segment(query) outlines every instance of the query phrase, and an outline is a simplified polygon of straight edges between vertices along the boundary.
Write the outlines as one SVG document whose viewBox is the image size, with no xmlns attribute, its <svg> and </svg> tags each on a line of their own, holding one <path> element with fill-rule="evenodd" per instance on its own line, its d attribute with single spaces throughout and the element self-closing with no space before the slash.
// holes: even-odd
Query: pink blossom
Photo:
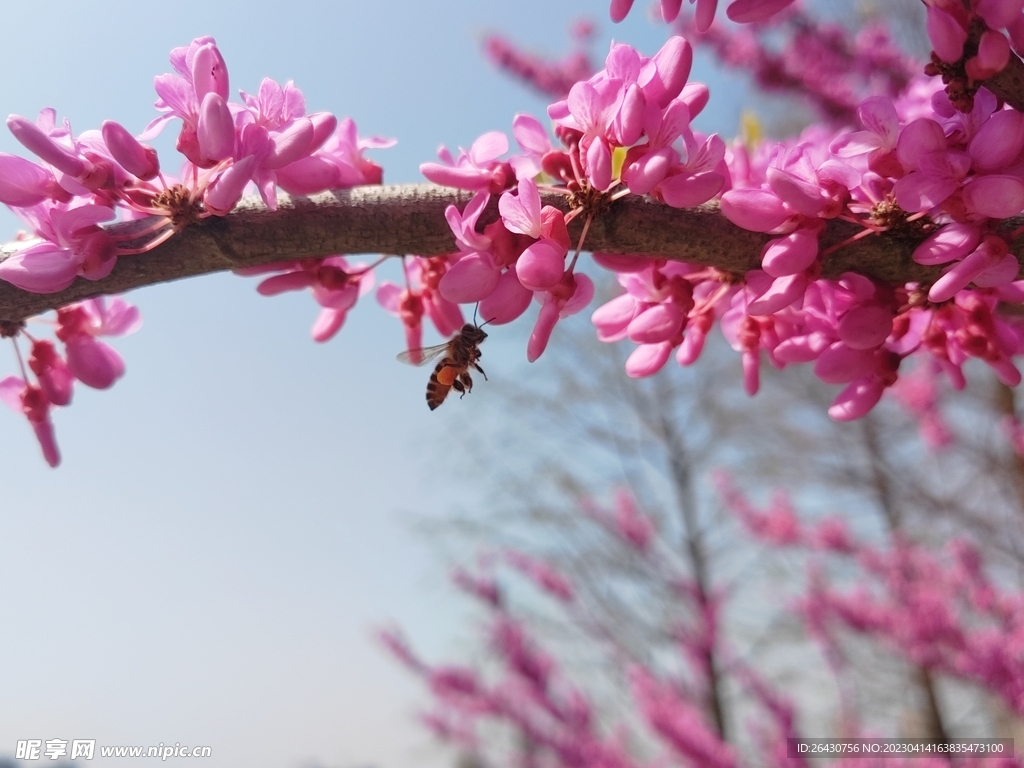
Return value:
<svg viewBox="0 0 1024 768">
<path fill-rule="evenodd" d="M 444 298 L 440 288 L 448 269 L 448 262 L 442 258 L 412 257 L 406 260 L 405 271 L 408 288 L 404 289 L 386 280 L 377 291 L 377 302 L 388 311 L 401 319 L 406 333 L 406 344 L 414 364 L 419 362 L 422 343 L 422 318 L 425 313 L 442 336 L 449 337 L 464 325 L 462 313 L 458 305 Z"/>
<path fill-rule="evenodd" d="M 91 279 L 100 279 L 108 274 L 116 262 L 115 244 L 97 224 L 115 217 L 112 208 L 90 204 L 81 204 L 73 207 L 45 202 L 20 211 L 21 215 L 45 241 L 21 249 L 0 263 L 0 278 L 22 289 L 38 293 L 50 293 L 62 290 L 70 285 L 78 275 Z"/>
<path fill-rule="evenodd" d="M 51 110 L 43 110 L 35 123 L 19 115 L 11 115 L 7 121 L 8 128 L 20 143 L 64 175 L 67 179 L 61 178 L 62 183 L 72 187 L 72 191 L 82 188 L 89 190 L 97 190 L 109 183 L 111 172 L 109 163 L 102 157 L 91 158 L 86 156 L 82 143 L 72 140 L 69 127 L 59 128 L 55 126 L 55 113 Z"/>
<path fill-rule="evenodd" d="M 195 39 L 189 46 L 176 48 L 171 51 L 170 60 L 176 74 L 167 74 L 156 77 L 153 84 L 158 95 L 156 108 L 166 114 L 151 121 L 140 138 L 149 139 L 158 134 L 166 122 L 175 117 L 180 118 L 183 124 L 177 140 L 177 149 L 196 165 L 202 167 L 203 161 L 198 138 L 200 115 L 200 106 L 207 94 L 214 94 L 225 102 L 229 95 L 229 79 L 226 65 L 213 38 L 207 36 Z"/>
<path fill-rule="evenodd" d="M 314 299 L 323 308 L 314 324 L 311 334 L 315 341 L 324 342 L 333 338 L 343 325 L 348 313 L 355 305 L 357 300 L 373 289 L 374 277 L 372 270 L 364 264 L 349 265 L 344 256 L 333 256 L 320 259 L 309 259 L 278 265 L 267 265 L 272 268 L 278 266 L 286 271 L 263 280 L 256 289 L 261 295 L 270 296 L 293 290 L 310 289 Z M 259 273 L 267 272 L 267 268 L 260 268 Z"/>
<path fill-rule="evenodd" d="M 377 137 L 363 138 L 358 137 L 356 125 L 350 118 L 340 120 L 333 132 L 313 153 L 274 171 L 277 185 L 290 194 L 310 194 L 328 189 L 345 188 L 365 184 L 380 184 L 382 180 L 382 168 L 362 155 L 366 149 L 388 148 L 394 145 L 394 140 Z M 317 146 L 320 133 L 329 122 L 319 117 L 322 113 L 316 113 L 310 117 L 314 130 L 311 146 Z"/>
<path fill-rule="evenodd" d="M 652 520 L 638 509 L 631 493 L 624 489 L 620 489 L 615 493 L 614 510 L 614 528 L 621 538 L 642 552 L 648 550 L 655 534 L 655 528 Z"/>
<path fill-rule="evenodd" d="M 533 297 L 533 291 L 522 284 L 515 270 L 508 270 L 502 273 L 494 290 L 486 297 L 480 301 L 479 309 L 481 315 L 488 323 L 499 325 L 513 321 L 524 313 L 528 307 Z"/>
<path fill-rule="evenodd" d="M 788 499 L 784 494 L 778 493 L 774 495 L 768 508 L 762 511 L 753 506 L 739 491 L 728 476 L 723 472 L 717 472 L 714 479 L 719 493 L 728 509 L 737 516 L 750 533 L 758 538 L 777 546 L 793 545 L 804 541 L 804 536 L 800 524 Z"/>
<path fill-rule="evenodd" d="M 510 41 L 502 35 L 486 34 L 482 45 L 483 53 L 495 66 L 543 94 L 555 98 L 563 98 L 575 82 L 590 76 L 594 67 L 586 50 L 594 35 L 593 23 L 582 19 L 571 26 L 570 32 L 575 44 L 573 50 L 556 60 L 548 59 Z M 535 173 L 522 173 L 516 168 L 517 177 L 523 178 L 535 175 Z"/>
<path fill-rule="evenodd" d="M 535 183 L 528 178 L 519 181 L 517 196 L 505 191 L 499 200 L 499 210 L 505 227 L 512 232 L 525 235 L 538 241 L 524 248 L 516 263 L 516 274 L 524 288 L 534 291 L 545 291 L 553 289 L 561 279 L 565 266 L 564 260 L 569 248 L 569 241 L 562 214 L 551 207 L 548 216 L 543 220 L 540 196 Z"/>
<path fill-rule="evenodd" d="M 502 602 L 500 590 L 493 577 L 474 575 L 462 568 L 458 568 L 453 571 L 452 578 L 454 583 L 468 593 L 496 608 L 500 606 Z"/>
<path fill-rule="evenodd" d="M 722 213 L 734 224 L 748 230 L 762 232 L 772 232 L 780 228 L 790 216 L 790 211 L 776 194 L 767 189 L 744 188 L 727 190 L 721 197 Z"/>
<path fill-rule="evenodd" d="M 590 278 L 583 274 L 566 271 L 558 284 L 551 290 L 534 296 L 541 297 L 541 309 L 527 346 L 527 358 L 530 363 L 536 361 L 544 351 L 557 321 L 580 311 L 590 302 L 594 294 L 594 286 Z"/>
<path fill-rule="evenodd" d="M 40 445 L 44 458 L 52 468 L 60 464 L 60 454 L 56 442 L 52 423 L 49 417 L 50 402 L 41 388 L 30 385 L 20 378 L 12 376 L 0 381 L 0 399 L 13 410 L 20 412 L 27 418 Z"/>
<path fill-rule="evenodd" d="M 113 158 L 127 171 L 145 182 L 157 177 L 160 169 L 156 150 L 140 142 L 119 123 L 108 120 L 102 124 L 101 132 L 104 141 Z"/>
<path fill-rule="evenodd" d="M 468 151 L 460 148 L 459 156 L 455 158 L 443 147 L 437 152 L 442 163 L 425 163 L 420 166 L 420 170 L 427 179 L 437 184 L 454 187 L 476 192 L 500 193 L 514 180 L 510 165 L 497 159 L 508 151 L 508 140 L 506 134 L 495 131 L 483 135 L 475 141 Z"/>
<path fill-rule="evenodd" d="M 63 406 L 70 402 L 72 395 L 74 376 L 65 359 L 58 353 L 54 344 L 47 340 L 34 340 L 31 349 L 31 354 L 28 360 L 29 367 L 35 375 L 44 394 L 51 404 Z"/>
<path fill-rule="evenodd" d="M 810 541 L 811 545 L 824 550 L 845 554 L 849 554 L 855 551 L 856 547 L 846 523 L 841 517 L 831 516 L 821 520 L 810 532 Z"/>
<path fill-rule="evenodd" d="M 17 156 L 0 153 L 0 202 L 12 207 L 27 207 L 37 205 L 50 197 L 56 182 L 51 172 L 36 164 Z"/>
<path fill-rule="evenodd" d="M 125 366 L 122 358 L 111 346 L 97 340 L 97 336 L 118 336 L 134 333 L 141 325 L 141 318 L 136 308 L 119 298 L 112 299 L 109 304 L 102 298 L 96 298 L 58 309 L 56 335 L 66 346 L 68 367 L 77 379 L 88 386 L 99 389 L 107 389 L 124 374 Z"/>
<path fill-rule="evenodd" d="M 530 115 L 520 113 L 514 117 L 512 127 L 513 136 L 524 153 L 513 156 L 508 160 L 518 179 L 531 179 L 541 172 L 543 157 L 554 149 L 548 136 L 547 132 L 538 120 Z"/>
<path fill-rule="evenodd" d="M 384 309 L 400 318 L 405 332 L 406 349 L 410 352 L 410 361 L 417 364 L 422 360 L 422 317 L 424 312 L 422 295 L 413 289 L 402 289 L 393 283 L 385 282 L 378 289 L 376 296 L 378 302 Z"/>
<path fill-rule="evenodd" d="M 926 28 L 936 54 L 943 60 L 949 62 L 954 62 L 961 57 L 963 46 L 967 39 L 967 31 L 958 20 L 944 10 L 933 4 L 927 4 L 927 15 Z"/>
<path fill-rule="evenodd" d="M 506 561 L 519 572 L 528 577 L 542 589 L 563 602 L 572 602 L 575 598 L 575 591 L 570 580 L 563 574 L 549 564 L 518 551 L 511 550 L 505 553 Z"/>
<path fill-rule="evenodd" d="M 866 130 L 850 133 L 842 134 L 830 144 L 830 151 L 837 156 L 845 159 L 866 156 L 868 167 L 880 173 L 903 172 L 896 165 L 897 161 L 895 155 L 899 131 L 899 119 L 895 107 L 890 99 L 884 96 L 874 96 L 863 101 L 858 108 L 858 115 Z"/>
<path fill-rule="evenodd" d="M 794 0 L 734 0 L 727 9 L 727 15 L 730 20 L 739 23 L 750 23 L 765 20 L 789 6 Z"/>
<path fill-rule="evenodd" d="M 207 210 L 218 216 L 226 215 L 239 201 L 257 166 L 257 160 L 254 155 L 250 155 L 232 164 L 224 171 L 217 175 L 216 179 L 209 185 L 204 196 L 204 203 Z"/>
<path fill-rule="evenodd" d="M 629 673 L 633 698 L 641 715 L 651 728 L 678 755 L 708 768 L 733 768 L 738 765 L 736 755 L 728 745 L 719 740 L 693 704 L 687 701 L 675 692 L 672 687 L 658 680 L 647 670 L 634 665 Z"/>
<path fill-rule="evenodd" d="M 925 211 L 940 204 L 956 191 L 970 169 L 971 159 L 966 152 L 949 149 L 941 127 L 935 120 L 923 118 L 911 123 L 902 130 L 897 145 L 897 155 L 900 161 L 911 172 L 896 181 L 894 191 L 897 201 L 905 211 Z"/>
<path fill-rule="evenodd" d="M 940 372 L 940 367 L 931 360 L 922 360 L 910 374 L 903 374 L 891 389 L 892 393 L 905 409 L 918 420 L 921 436 L 927 446 L 935 450 L 947 447 L 953 440 L 952 433 L 941 411 L 938 376 Z"/>
</svg>

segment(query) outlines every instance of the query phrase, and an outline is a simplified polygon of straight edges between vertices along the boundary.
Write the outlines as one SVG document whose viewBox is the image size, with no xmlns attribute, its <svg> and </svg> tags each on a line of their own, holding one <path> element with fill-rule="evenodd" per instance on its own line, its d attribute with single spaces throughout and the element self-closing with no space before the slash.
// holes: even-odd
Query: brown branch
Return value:
<svg viewBox="0 0 1024 768">
<path fill-rule="evenodd" d="M 996 96 L 1017 111 L 1024 112 L 1024 63 L 1011 51 L 1009 61 L 1006 67 L 994 76 L 981 83 Z"/>
<path fill-rule="evenodd" d="M 74 301 L 196 275 L 300 258 L 365 253 L 440 255 L 457 250 L 443 214 L 449 204 L 466 205 L 471 194 L 427 184 L 359 187 L 302 198 L 281 197 L 277 211 L 269 211 L 259 200 L 246 200 L 225 218 L 210 218 L 192 226 L 146 254 L 120 258 L 109 277 L 95 282 L 79 280 L 62 292 L 42 295 L 25 292 L 0 281 L 0 322 L 15 322 Z M 770 236 L 740 229 L 724 218 L 715 203 L 681 211 L 643 197 L 629 196 L 616 202 L 592 223 L 585 246 L 588 251 L 647 255 L 713 266 L 740 274 L 759 266 L 761 249 Z M 853 270 L 888 283 L 933 282 L 941 270 L 912 263 L 913 242 L 889 235 L 870 236 L 838 250 L 825 261 L 823 275 L 834 276 Z M 860 231 L 856 225 L 832 220 L 822 239 L 823 247 L 840 242 Z M 111 231 L 132 232 L 145 227 L 146 219 L 114 225 Z M 546 193 L 544 202 L 567 210 L 564 196 Z M 481 219 L 481 226 L 497 218 L 496 198 Z M 0 247 L 0 261 L 20 246 L 15 242 Z M 569 232 L 578 238 L 583 217 L 576 217 Z"/>
</svg>

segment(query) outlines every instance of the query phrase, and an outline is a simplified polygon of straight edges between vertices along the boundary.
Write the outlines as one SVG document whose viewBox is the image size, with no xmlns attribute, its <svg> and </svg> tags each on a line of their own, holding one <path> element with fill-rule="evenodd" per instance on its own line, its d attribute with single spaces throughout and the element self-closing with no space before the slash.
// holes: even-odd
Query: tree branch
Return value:
<svg viewBox="0 0 1024 768">
<path fill-rule="evenodd" d="M 1011 51 L 1008 65 L 1000 72 L 981 83 L 996 96 L 1019 112 L 1024 112 L 1024 63 Z"/>
<path fill-rule="evenodd" d="M 0 281 L 0 322 L 13 322 L 87 297 L 124 292 L 139 287 L 214 272 L 301 258 L 366 253 L 438 255 L 456 251 L 454 240 L 444 217 L 444 209 L 452 203 L 462 208 L 471 198 L 471 193 L 425 184 L 358 187 L 306 197 L 281 196 L 277 210 L 271 211 L 257 199 L 246 199 L 227 216 L 209 218 L 186 229 L 148 253 L 120 258 L 108 278 L 92 282 L 80 279 L 67 289 L 53 294 L 32 294 Z M 742 230 L 726 220 L 715 203 L 689 209 L 675 209 L 647 198 L 631 196 L 619 200 L 592 222 L 584 250 L 623 254 L 640 254 L 707 265 L 740 274 L 759 266 L 761 249 L 771 236 Z M 837 250 L 825 260 L 823 274 L 831 278 L 847 271 L 858 272 L 888 283 L 933 282 L 942 270 L 915 264 L 910 257 L 915 243 L 889 234 L 866 237 Z M 831 220 L 822 238 L 823 249 L 843 241 L 862 230 L 854 224 Z M 112 225 L 111 231 L 119 233 L 141 231 L 147 219 Z M 564 195 L 544 194 L 544 202 L 568 211 Z M 498 218 L 496 196 L 480 221 L 481 226 Z M 0 261 L 24 244 L 9 243 L 0 247 Z M 570 233 L 578 239 L 584 216 L 577 216 L 570 226 Z M 1024 244 L 1015 244 L 1014 249 L 1020 257 Z"/>
</svg>

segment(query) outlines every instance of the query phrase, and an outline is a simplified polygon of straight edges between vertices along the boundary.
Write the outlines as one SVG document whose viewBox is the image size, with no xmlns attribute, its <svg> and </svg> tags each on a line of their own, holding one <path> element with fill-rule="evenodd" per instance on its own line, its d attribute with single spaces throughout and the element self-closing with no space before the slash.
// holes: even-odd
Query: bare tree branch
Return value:
<svg viewBox="0 0 1024 768">
<path fill-rule="evenodd" d="M 471 199 L 470 193 L 426 184 L 359 187 L 333 191 L 306 198 L 282 196 L 274 212 L 257 200 L 248 198 L 226 217 L 211 217 L 182 231 L 165 243 L 144 254 L 120 258 L 113 272 L 105 279 L 92 282 L 80 279 L 67 289 L 53 294 L 31 294 L 0 281 L 0 322 L 14 322 L 73 301 L 197 275 L 300 258 L 365 253 L 438 255 L 455 252 L 456 247 L 443 213 L 451 203 L 463 207 Z M 623 254 L 641 254 L 708 265 L 740 274 L 759 266 L 761 249 L 771 236 L 743 230 L 726 220 L 715 203 L 689 209 L 675 209 L 648 198 L 631 195 L 616 202 L 593 221 L 584 250 Z M 889 283 L 932 282 L 941 274 L 939 268 L 918 266 L 910 259 L 915 242 L 889 234 L 869 236 L 838 249 L 825 259 L 823 275 L 833 277 L 852 270 Z M 823 249 L 846 240 L 861 230 L 856 224 L 831 220 L 822 238 Z M 113 225 L 110 230 L 120 234 L 141 231 L 148 219 Z M 543 195 L 544 203 L 568 210 L 565 197 L 552 193 Z M 498 218 L 496 197 L 481 218 L 480 227 Z M 0 261 L 8 257 L 24 243 L 0 245 Z M 578 239 L 584 216 L 575 217 L 569 232 Z M 1024 243 L 1013 248 L 1024 253 Z"/>
</svg>

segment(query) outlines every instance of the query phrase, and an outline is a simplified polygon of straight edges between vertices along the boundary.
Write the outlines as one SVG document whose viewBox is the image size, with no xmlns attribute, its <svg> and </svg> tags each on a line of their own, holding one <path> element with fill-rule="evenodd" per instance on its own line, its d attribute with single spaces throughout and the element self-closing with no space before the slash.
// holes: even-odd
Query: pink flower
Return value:
<svg viewBox="0 0 1024 768">
<path fill-rule="evenodd" d="M 394 140 L 377 137 L 359 138 L 355 124 L 349 117 L 339 121 L 334 131 L 319 148 L 311 154 L 274 171 L 277 183 L 284 191 L 297 195 L 312 194 L 324 190 L 382 183 L 382 168 L 362 155 L 366 149 L 388 148 L 395 144 Z M 323 112 L 310 116 L 314 124 L 313 146 L 317 145 L 319 133 L 328 122 L 317 117 Z"/>
<path fill-rule="evenodd" d="M 119 123 L 108 120 L 102 124 L 101 132 L 104 141 L 113 158 L 127 171 L 143 181 L 148 181 L 156 178 L 159 173 L 160 168 L 156 150 L 151 147 L 141 143 Z"/>
<path fill-rule="evenodd" d="M 241 198 L 257 166 L 257 159 L 254 155 L 250 155 L 232 164 L 225 170 L 218 174 L 214 181 L 207 187 L 203 200 L 206 209 L 215 215 L 222 216 L 231 211 Z"/>
<path fill-rule="evenodd" d="M 943 60 L 947 62 L 955 62 L 961 57 L 964 44 L 967 39 L 967 31 L 960 21 L 941 8 L 932 3 L 926 3 L 927 11 L 926 28 L 936 54 Z"/>
<path fill-rule="evenodd" d="M 640 666 L 634 666 L 629 671 L 632 695 L 640 715 L 648 725 L 675 753 L 689 762 L 709 768 L 734 768 L 739 764 L 732 748 L 719 739 L 696 706 L 678 693 L 673 686 L 658 680 L 651 672 Z"/>
<path fill-rule="evenodd" d="M 537 119 L 527 114 L 517 114 L 513 120 L 513 136 L 525 154 L 510 157 L 509 162 L 518 179 L 532 179 L 543 170 L 542 162 L 545 155 L 554 149 L 545 129 Z"/>
<path fill-rule="evenodd" d="M 422 318 L 424 311 L 424 302 L 421 294 L 413 289 L 402 289 L 393 283 L 385 282 L 378 289 L 376 297 L 379 304 L 387 311 L 400 318 L 405 332 L 405 343 L 412 363 L 419 364 L 422 360 Z"/>
<path fill-rule="evenodd" d="M 497 608 L 502 605 L 501 592 L 493 577 L 486 575 L 476 576 L 462 568 L 456 568 L 452 575 L 453 582 L 467 593 L 476 597 L 493 607 Z"/>
<path fill-rule="evenodd" d="M 996 235 L 986 235 L 980 245 L 964 258 L 946 270 L 940 278 L 931 286 L 928 295 L 930 301 L 938 303 L 948 300 L 972 282 L 979 286 L 990 287 L 1007 284 L 1016 279 L 1020 267 L 1015 257 L 1009 251 L 1006 241 Z"/>
<path fill-rule="evenodd" d="M 273 210 L 276 206 L 276 189 L 279 171 L 308 159 L 333 136 L 338 126 L 338 119 L 326 112 L 305 115 L 305 99 L 300 90 L 291 82 L 283 86 L 268 78 L 264 78 L 256 97 L 241 92 L 247 108 L 235 111 L 231 142 L 238 133 L 236 157 L 255 156 L 257 161 L 252 177 L 265 203 Z"/>
<path fill-rule="evenodd" d="M 141 319 L 138 309 L 119 298 L 111 299 L 109 305 L 103 297 L 60 308 L 57 313 L 57 337 L 66 344 L 67 366 L 77 379 L 88 386 L 99 389 L 109 388 L 124 372 L 124 362 L 120 355 L 110 346 L 97 340 L 97 336 L 118 336 L 134 333 L 141 325 Z"/>
<path fill-rule="evenodd" d="M 866 130 L 841 135 L 831 143 L 829 148 L 832 153 L 841 158 L 854 158 L 866 155 L 868 167 L 880 173 L 891 171 L 903 172 L 896 164 L 895 153 L 899 132 L 899 120 L 895 107 L 890 99 L 884 96 L 873 96 L 862 102 L 858 108 L 858 115 Z"/>
<path fill-rule="evenodd" d="M 20 214 L 45 241 L 18 251 L 0 264 L 0 278 L 25 290 L 37 293 L 51 293 L 65 289 L 80 275 L 92 279 L 100 279 L 108 274 L 116 262 L 116 251 L 113 241 L 98 225 L 113 218 L 115 213 L 111 208 L 90 204 L 80 204 L 74 207 L 45 202 L 39 205 L 19 210 Z"/>
<path fill-rule="evenodd" d="M 821 549 L 834 552 L 846 554 L 854 552 L 856 547 L 851 536 L 846 522 L 838 516 L 833 516 L 821 520 L 811 531 L 811 544 Z"/>
<path fill-rule="evenodd" d="M 528 307 L 533 297 L 533 292 L 521 282 L 515 270 L 508 270 L 502 273 L 494 290 L 486 297 L 480 301 L 479 309 L 481 315 L 488 323 L 499 325 L 513 321 L 524 313 Z"/>
<path fill-rule="evenodd" d="M 52 173 L 43 167 L 17 156 L 0 153 L 0 203 L 15 207 L 27 207 L 36 205 L 51 197 L 56 183 Z"/>
<path fill-rule="evenodd" d="M 531 179 L 519 180 L 518 196 L 506 191 L 499 200 L 499 209 L 504 226 L 512 232 L 525 235 L 538 241 L 526 247 L 517 260 L 515 270 L 520 283 L 528 290 L 544 291 L 553 289 L 561 279 L 570 242 L 561 211 L 549 207 L 542 212 L 539 190 Z"/>
<path fill-rule="evenodd" d="M 476 224 L 491 196 L 486 192 L 478 192 L 461 213 L 455 205 L 448 206 L 445 213 L 447 222 L 454 233 L 459 254 L 451 256 L 449 267 L 437 287 L 445 300 L 456 304 L 480 301 L 490 295 L 497 287 L 501 274 L 501 267 L 492 251 L 492 238 L 476 231 Z"/>
<path fill-rule="evenodd" d="M 405 272 L 408 287 L 404 290 L 391 282 L 383 282 L 377 293 L 377 302 L 388 311 L 401 319 L 406 331 L 407 348 L 412 354 L 413 362 L 418 362 L 419 349 L 422 345 L 422 317 L 425 312 L 441 336 L 449 337 L 465 325 L 460 307 L 443 296 L 441 288 L 449 269 L 449 261 L 443 257 L 413 257 L 405 260 Z"/>
<path fill-rule="evenodd" d="M 52 468 L 60 464 L 60 454 L 56 442 L 52 423 L 49 417 L 50 402 L 41 388 L 30 385 L 20 378 L 12 376 L 0 381 L 0 399 L 13 410 L 21 413 L 28 419 L 42 450 L 44 458 Z"/>
<path fill-rule="evenodd" d="M 563 602 L 572 602 L 576 596 L 571 581 L 563 574 L 549 564 L 520 552 L 510 550 L 505 553 L 506 561 L 518 571 L 529 578 L 542 589 Z"/>
<path fill-rule="evenodd" d="M 769 189 L 747 188 L 726 190 L 721 199 L 722 213 L 734 224 L 748 230 L 762 232 L 772 232 L 780 229 L 790 216 L 791 212 L 777 195 Z"/>
<path fill-rule="evenodd" d="M 155 107 L 166 114 L 153 120 L 144 130 L 141 139 L 149 139 L 158 135 L 166 122 L 175 117 L 180 118 L 183 124 L 177 140 L 177 149 L 198 167 L 210 167 L 200 144 L 200 128 L 207 140 L 221 141 L 222 134 L 207 122 L 220 116 L 218 102 L 207 102 L 207 116 L 201 119 L 201 106 L 208 95 L 212 94 L 221 102 L 226 102 L 230 92 L 227 67 L 212 36 L 196 38 L 189 46 L 176 48 L 171 51 L 170 60 L 176 74 L 165 74 L 156 77 L 153 83 L 159 97 Z"/>
<path fill-rule="evenodd" d="M 591 185 L 598 191 L 607 190 L 612 181 L 612 141 L 614 121 L 622 105 L 625 94 L 620 79 L 599 79 L 593 82 L 581 82 L 572 87 L 566 101 L 552 106 L 549 111 L 557 124 L 578 132 L 582 135 L 579 141 L 579 151 L 583 164 L 583 169 Z M 561 116 L 559 109 L 563 103 L 566 114 Z"/>
<path fill-rule="evenodd" d="M 730 20 L 739 23 L 752 23 L 765 20 L 789 6 L 794 0 L 734 0 L 727 9 L 726 14 Z"/>
<path fill-rule="evenodd" d="M 910 172 L 895 182 L 894 191 L 898 203 L 905 210 L 915 212 L 928 210 L 940 204 L 956 191 L 969 171 L 972 159 L 966 152 L 949 149 L 941 126 L 933 120 L 922 118 L 907 125 L 901 132 L 897 144 L 897 155 L 900 161 Z"/>
<path fill-rule="evenodd" d="M 29 367 L 36 376 L 40 387 L 49 401 L 55 405 L 67 405 L 71 400 L 74 379 L 74 375 L 67 363 L 57 351 L 54 344 L 47 340 L 34 340 L 31 349 L 31 354 L 28 360 Z"/>
<path fill-rule="evenodd" d="M 105 158 L 89 154 L 87 144 L 73 139 L 68 122 L 62 127 L 56 127 L 56 113 L 51 109 L 43 109 L 35 122 L 17 115 L 11 115 L 7 121 L 8 127 L 17 140 L 59 172 L 61 184 L 73 193 L 99 190 L 110 183 L 112 171 L 111 163 Z"/>
<path fill-rule="evenodd" d="M 631 493 L 626 489 L 618 489 L 615 494 L 613 511 L 609 512 L 598 506 L 588 497 L 581 498 L 579 503 L 584 513 L 597 521 L 630 546 L 643 553 L 649 550 L 656 534 L 655 526 L 651 518 L 639 510 Z"/>
<path fill-rule="evenodd" d="M 559 319 L 567 317 L 580 311 L 590 302 L 594 294 L 594 284 L 585 274 L 574 274 L 566 270 L 558 284 L 550 291 L 534 295 L 541 298 L 541 309 L 527 346 L 527 358 L 529 362 L 534 362 L 543 354 L 555 325 Z"/>
<path fill-rule="evenodd" d="M 284 265 L 289 271 L 264 279 L 256 289 L 261 295 L 270 296 L 293 290 L 310 289 L 314 299 L 322 308 L 311 332 L 313 339 L 318 342 L 328 341 L 340 330 L 349 312 L 355 305 L 358 299 L 373 289 L 374 279 L 373 271 L 364 264 L 349 265 L 344 256 L 334 256 L 321 259 L 308 259 Z M 260 268 L 258 272 L 265 272 L 267 268 Z M 280 265 L 267 265 L 274 268 Z M 245 274 L 255 274 L 251 271 Z"/>
<path fill-rule="evenodd" d="M 468 151 L 461 149 L 458 158 L 453 158 L 446 148 L 442 147 L 438 152 L 441 163 L 425 163 L 420 166 L 420 171 L 428 180 L 440 185 L 454 187 L 476 192 L 484 191 L 492 193 L 500 193 L 513 181 L 514 177 L 509 165 L 498 160 L 500 156 L 508 151 L 508 140 L 505 134 L 496 131 L 485 134 L 477 139 Z"/>
<path fill-rule="evenodd" d="M 804 537 L 799 521 L 786 495 L 781 493 L 774 494 L 768 509 L 758 510 L 735 486 L 730 477 L 720 470 L 715 474 L 714 481 L 725 505 L 740 521 L 752 535 L 776 546 L 786 546 L 801 543 Z"/>
</svg>

